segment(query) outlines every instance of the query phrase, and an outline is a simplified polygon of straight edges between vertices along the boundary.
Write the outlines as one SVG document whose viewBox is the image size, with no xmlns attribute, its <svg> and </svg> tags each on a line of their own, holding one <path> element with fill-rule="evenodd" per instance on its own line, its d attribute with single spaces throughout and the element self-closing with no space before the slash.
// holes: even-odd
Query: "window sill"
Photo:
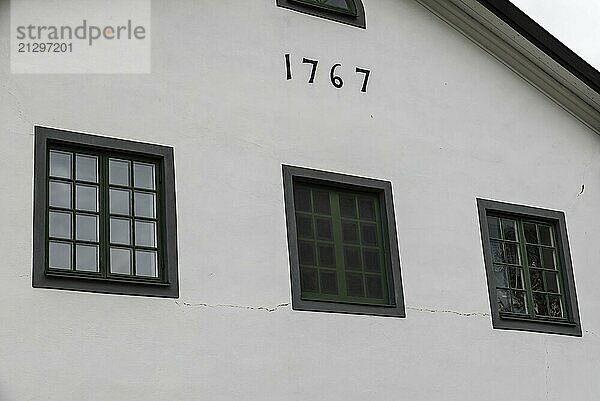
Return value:
<svg viewBox="0 0 600 401">
<path fill-rule="evenodd" d="M 106 282 L 123 283 L 139 285 L 146 285 L 168 287 L 171 283 L 166 283 L 153 278 L 127 277 L 117 277 L 119 276 L 104 277 L 97 273 L 66 272 L 56 271 L 48 271 L 44 274 L 48 277 L 56 277 L 72 279 L 92 280 L 99 282 Z"/>
<path fill-rule="evenodd" d="M 522 316 L 505 313 L 500 313 L 500 318 L 508 320 L 521 321 L 544 324 L 559 325 L 575 327 L 577 324 L 573 322 L 563 319 L 543 318 L 539 317 L 535 318 L 530 318 Z"/>
</svg>

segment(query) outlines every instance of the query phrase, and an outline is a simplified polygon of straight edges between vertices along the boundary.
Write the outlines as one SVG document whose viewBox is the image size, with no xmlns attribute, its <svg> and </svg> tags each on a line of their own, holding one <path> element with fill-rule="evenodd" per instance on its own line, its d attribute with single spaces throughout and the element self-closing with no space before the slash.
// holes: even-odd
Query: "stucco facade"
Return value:
<svg viewBox="0 0 600 401">
<path fill-rule="evenodd" d="M 414 0 L 364 0 L 368 29 L 359 29 L 277 7 L 274 0 L 246 1 L 155 1 L 152 5 L 152 74 L 126 75 L 79 74 L 51 75 L 9 73 L 9 2 L 0 2 L 0 179 L 3 189 L 0 232 L 0 400 L 507 400 L 594 400 L 599 392 L 600 317 L 599 310 L 600 221 L 597 210 L 600 200 L 600 136 L 566 110 Z M 172 146 L 175 152 L 180 298 L 174 299 L 111 295 L 32 288 L 33 126 L 40 125 Z M 281 166 L 287 164 L 387 180 L 392 183 L 407 318 L 292 311 Z M 582 338 L 492 329 L 476 202 L 477 197 L 565 211 L 583 331 Z M 328 71 L 337 62 L 345 84 L 340 90 L 330 84 Z M 320 60 L 314 84 L 307 84 L 310 66 L 301 63 L 303 57 Z M 353 71 L 357 65 L 371 70 L 367 93 L 360 92 L 362 78 Z M 284 54 L 291 56 L 293 79 L 286 80 Z"/>
</svg>

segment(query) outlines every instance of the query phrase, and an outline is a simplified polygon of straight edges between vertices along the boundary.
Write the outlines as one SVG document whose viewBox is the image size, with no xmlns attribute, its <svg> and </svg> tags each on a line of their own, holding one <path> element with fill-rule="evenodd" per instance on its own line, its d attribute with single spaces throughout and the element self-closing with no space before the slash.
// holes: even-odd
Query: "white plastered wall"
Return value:
<svg viewBox="0 0 600 401">
<path fill-rule="evenodd" d="M 368 28 L 362 30 L 275 7 L 275 1 L 154 1 L 152 13 L 152 75 L 12 75 L 9 66 L 9 2 L 0 2 L 0 228 L 0 400 L 7 400 L 453 400 L 593 400 L 600 391 L 597 378 L 600 328 L 598 287 L 600 258 L 600 138 L 564 110 L 413 0 L 364 0 Z M 159 299 L 36 289 L 31 288 L 33 147 L 34 124 L 170 145 L 175 147 L 178 215 L 180 300 Z M 393 186 L 407 319 L 291 311 L 281 171 L 282 163 L 390 180 Z M 566 214 L 583 330 L 583 338 L 492 330 L 475 200 L 479 197 L 560 210 Z M 328 69 L 337 61 L 346 86 L 338 90 L 329 83 Z M 362 95 L 355 65 L 372 69 L 368 92 Z M 309 66 L 300 63 L 303 56 L 320 60 L 315 84 L 307 84 Z M 285 81 L 284 54 L 291 53 L 294 79 Z"/>
</svg>

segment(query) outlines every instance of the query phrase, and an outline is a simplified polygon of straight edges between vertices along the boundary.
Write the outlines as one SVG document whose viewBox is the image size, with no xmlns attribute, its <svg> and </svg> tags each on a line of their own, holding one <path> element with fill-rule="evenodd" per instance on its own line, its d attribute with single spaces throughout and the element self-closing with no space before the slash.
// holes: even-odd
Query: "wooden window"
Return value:
<svg viewBox="0 0 600 401">
<path fill-rule="evenodd" d="M 283 166 L 286 179 L 286 203 L 288 222 L 288 236 L 290 244 L 290 261 L 292 266 L 293 308 L 302 309 L 404 316 L 404 311 L 390 186 L 387 182 L 293 167 Z"/>
<path fill-rule="evenodd" d="M 573 275 L 569 253 L 564 214 L 559 212 L 483 200 L 478 200 L 486 266 L 493 316 L 499 328 L 509 328 L 565 334 L 581 335 Z"/>
<path fill-rule="evenodd" d="M 168 236 L 168 231 L 174 234 L 175 226 L 172 148 L 36 127 L 35 222 L 36 239 L 34 250 L 34 286 L 42 287 L 76 289 L 103 292 L 129 293 L 137 295 L 177 296 L 176 244 Z"/>
<path fill-rule="evenodd" d="M 277 0 L 277 6 L 307 14 L 331 20 L 361 28 L 366 28 L 366 23 L 364 7 L 361 0 Z"/>
<path fill-rule="evenodd" d="M 323 9 L 356 17 L 357 13 L 355 1 L 353 0 L 293 0 L 294 2 L 305 4 L 312 7 L 322 8 Z"/>
</svg>

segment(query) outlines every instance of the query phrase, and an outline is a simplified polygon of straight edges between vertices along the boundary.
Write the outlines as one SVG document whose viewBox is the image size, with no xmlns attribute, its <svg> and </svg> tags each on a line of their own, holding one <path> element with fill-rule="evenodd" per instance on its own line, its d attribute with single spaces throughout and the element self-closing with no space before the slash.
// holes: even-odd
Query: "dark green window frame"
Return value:
<svg viewBox="0 0 600 401">
<path fill-rule="evenodd" d="M 293 310 L 303 310 L 405 317 L 404 305 L 391 185 L 388 181 L 377 180 L 341 174 L 283 165 L 284 191 L 285 196 Z"/>
<path fill-rule="evenodd" d="M 324 0 L 277 0 L 277 5 L 280 7 L 323 18 L 349 25 L 365 29 L 366 27 L 365 11 L 361 0 L 344 0 L 347 7 L 341 7 L 330 4 Z"/>
<path fill-rule="evenodd" d="M 320 8 L 334 12 L 349 15 L 354 17 L 358 16 L 357 15 L 356 5 L 354 0 L 342 0 L 346 3 L 346 7 L 341 7 L 329 4 L 328 0 L 291 0 L 297 3 L 305 4 L 312 7 Z"/>
<path fill-rule="evenodd" d="M 34 206 L 34 257 L 32 283 L 34 287 L 86 291 L 119 294 L 167 297 L 179 297 L 178 282 L 173 148 L 169 147 L 79 133 L 43 127 L 35 127 Z M 95 191 L 95 201 L 84 207 L 77 202 L 76 189 Z M 95 168 L 95 176 L 80 177 L 76 160 L 89 160 Z M 115 210 L 109 200 L 109 193 L 113 192 L 127 195 L 124 206 L 127 210 Z M 115 168 L 126 167 L 125 182 L 109 180 L 109 164 Z M 51 171 L 51 160 L 57 160 L 64 156 L 63 166 L 71 164 L 65 176 Z M 86 231 L 86 236 L 80 237 L 79 219 L 87 220 L 94 229 Z M 67 219 L 58 225 L 51 224 L 50 219 L 61 215 Z M 84 265 L 78 258 L 80 249 L 89 253 Z M 115 235 L 111 234 L 111 223 L 121 223 L 122 231 L 115 229 Z M 50 200 L 51 194 L 62 195 L 62 204 Z M 52 257 L 49 250 L 55 246 L 55 253 L 63 258 Z M 139 181 L 137 177 L 147 178 L 144 182 Z M 137 229 L 142 235 L 136 238 Z M 57 253 L 62 246 L 64 253 Z M 62 186 L 66 191 L 57 191 Z M 149 206 L 143 209 L 144 202 Z"/>
<path fill-rule="evenodd" d="M 486 270 L 493 328 L 508 329 L 581 336 L 581 326 L 566 227 L 565 215 L 561 212 L 482 199 L 477 199 L 484 258 Z"/>
</svg>

